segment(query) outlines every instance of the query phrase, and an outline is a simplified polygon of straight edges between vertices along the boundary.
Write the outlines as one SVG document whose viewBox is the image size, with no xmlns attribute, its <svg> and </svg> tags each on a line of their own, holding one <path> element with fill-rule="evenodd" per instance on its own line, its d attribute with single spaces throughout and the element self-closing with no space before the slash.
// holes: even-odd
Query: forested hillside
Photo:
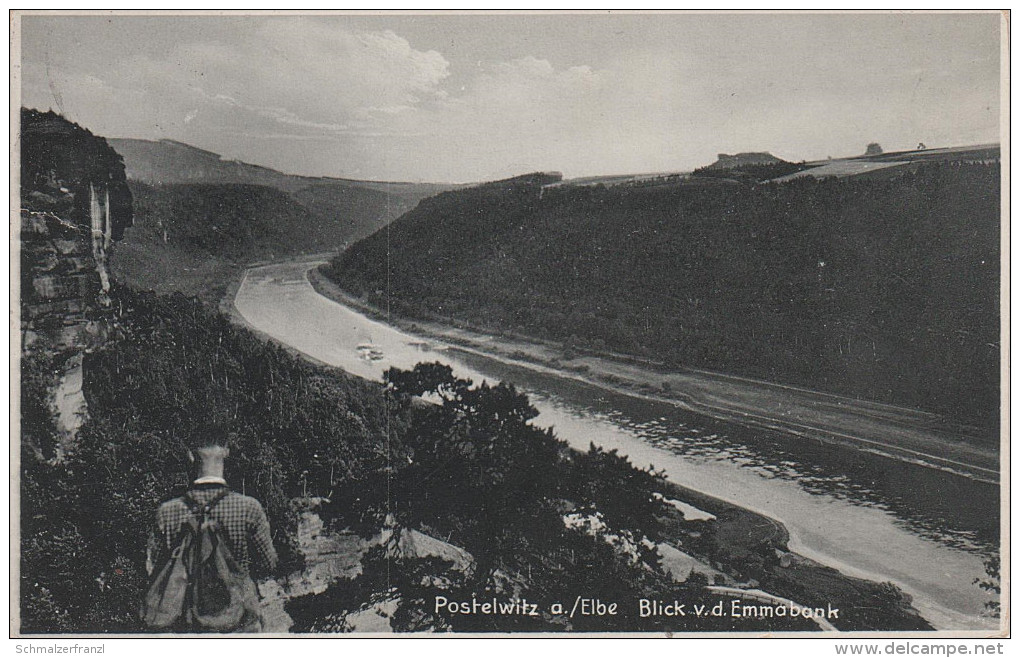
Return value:
<svg viewBox="0 0 1020 658">
<path fill-rule="evenodd" d="M 381 546 L 364 557 L 362 577 L 337 580 L 324 592 L 288 601 L 298 631 L 350 631 L 343 619 L 382 597 L 396 602 L 393 630 L 793 630 L 814 628 L 804 620 L 639 618 L 634 601 L 644 596 L 700 602 L 714 599 L 700 573 L 681 584 L 672 581 L 648 540 L 676 543 L 730 575 L 717 577 L 726 584 L 757 577 L 779 592 L 791 586 L 775 557 L 782 544 L 764 543 L 743 549 L 716 537 L 714 525 L 686 521 L 661 500 L 667 486 L 660 475 L 633 467 L 625 458 L 596 448 L 580 454 L 529 422 L 537 413 L 523 394 L 506 384 L 474 386 L 437 364 L 388 373 L 385 388 L 309 363 L 255 337 L 195 300 L 114 289 L 115 314 L 110 338 L 86 359 L 84 388 L 90 415 L 64 459 L 44 460 L 30 449 L 54 433 L 53 419 L 39 394 L 50 375 L 46 360 L 30 357 L 23 366 L 20 582 L 21 632 L 140 632 L 136 606 L 146 586 L 145 541 L 157 504 L 185 490 L 191 473 L 184 453 L 194 429 L 223 427 L 232 451 L 226 475 L 232 486 L 264 502 L 282 559 L 277 578 L 302 570 L 297 531 L 300 502 L 308 496 L 327 497 L 321 516 L 334 531 L 349 528 L 371 538 L 386 524 L 439 537 L 467 551 L 471 568 L 458 572 L 439 559 L 392 554 Z M 524 597 L 534 601 L 568 601 L 580 585 L 590 596 L 630 603 L 617 617 L 570 620 L 564 615 L 466 617 L 432 612 L 437 594 L 453 600 Z M 893 588 L 842 580 L 834 595 L 863 612 L 847 619 L 847 628 L 926 628 Z M 437 405 L 413 403 L 417 394 L 429 394 Z M 564 514 L 572 515 L 581 525 L 565 524 Z M 872 605 L 856 605 L 865 596 Z"/>
<path fill-rule="evenodd" d="M 293 195 L 273 187 L 261 185 L 225 183 L 186 183 L 149 185 L 132 180 L 130 185 L 135 201 L 135 225 L 113 252 L 112 264 L 115 276 L 130 285 L 159 292 L 177 291 L 215 299 L 242 265 L 258 260 L 327 251 L 369 233 L 380 225 L 391 199 L 382 192 L 356 188 L 310 187 Z"/>
<path fill-rule="evenodd" d="M 440 184 L 365 181 L 290 175 L 264 167 L 221 158 L 218 154 L 169 140 L 110 139 L 123 156 L 128 180 L 135 199 L 135 229 L 128 232 L 113 254 L 114 275 L 132 286 L 163 292 L 177 291 L 217 300 L 242 265 L 261 259 L 331 251 L 364 237 L 415 206 L 421 198 L 451 188 Z"/>
<path fill-rule="evenodd" d="M 19 556 L 17 633 L 142 632 L 137 606 L 147 586 L 145 543 L 158 503 L 183 492 L 193 476 L 185 452 L 197 432 L 222 431 L 232 452 L 225 474 L 232 487 L 264 503 L 281 557 L 277 586 L 291 596 L 284 602 L 297 631 L 351 631 L 349 619 L 383 600 L 391 606 L 390 629 L 401 631 L 441 629 L 484 631 L 597 630 L 808 630 L 815 626 L 806 618 L 641 617 L 634 602 L 643 596 L 701 604 L 727 598 L 707 589 L 707 573 L 724 585 L 755 584 L 814 606 L 834 603 L 852 612 L 839 622 L 849 629 L 928 629 L 895 587 L 851 579 L 820 567 L 804 567 L 794 579 L 777 557 L 787 551 L 783 533 L 759 537 L 746 530 L 762 519 L 720 501 L 701 497 L 716 521 L 689 521 L 665 496 L 684 496 L 658 473 L 634 467 L 625 457 L 592 446 L 587 452 L 572 451 L 550 431 L 530 424 L 538 413 L 511 384 L 472 384 L 440 364 L 420 364 L 411 372 L 389 369 L 384 387 L 309 362 L 239 327 L 201 301 L 179 294 L 159 295 L 113 284 L 90 313 L 88 350 L 80 337 L 80 391 L 87 403 L 74 430 L 61 429 L 51 393 L 62 375 L 63 346 L 41 334 L 33 348 L 22 339 L 20 382 Z M 272 251 L 307 222 L 307 214 L 287 196 L 263 185 L 175 185 L 169 195 L 138 187 L 136 216 L 144 209 L 146 244 L 167 243 L 196 258 L 244 259 Z M 333 554 L 332 561 L 359 567 L 349 579 L 334 569 L 321 590 L 299 596 L 287 587 L 305 575 L 299 516 L 315 502 L 324 536 L 383 537 L 365 554 Z M 616 616 L 572 618 L 549 607 L 536 616 L 465 616 L 435 613 L 435 597 L 569 602 L 579 595 L 630 603 Z M 89 181 L 59 166 L 44 173 L 48 219 L 63 225 L 76 216 L 62 184 L 81 191 Z M 548 174 L 487 185 L 474 193 L 491 202 L 527 207 Z M 446 547 L 469 563 L 458 570 L 442 559 L 399 551 L 403 532 Z M 666 543 L 701 566 L 678 577 L 667 571 L 655 543 Z M 93 276 L 70 290 L 79 296 L 53 311 L 57 319 L 82 306 L 100 280 Z M 62 135 L 78 135 L 90 149 L 102 150 L 104 142 L 62 126 Z M 69 140 L 54 139 L 46 148 L 72 149 Z M 100 171 L 117 173 L 115 153 Z M 259 211 L 273 215 L 275 222 L 260 221 Z M 26 223 L 42 211 L 25 210 Z"/>
<path fill-rule="evenodd" d="M 711 187 L 699 185 L 548 187 L 522 179 L 441 194 L 424 202 L 389 227 L 350 248 L 333 262 L 328 273 L 341 286 L 368 301 L 411 316 L 468 321 L 499 331 L 508 329 L 561 342 L 573 349 L 611 350 L 644 356 L 673 365 L 700 367 L 926 409 L 994 430 L 998 421 L 999 295 L 999 165 L 946 162 L 922 165 L 890 175 Z"/>
<path fill-rule="evenodd" d="M 124 159 L 128 179 L 154 185 L 177 183 L 216 183 L 261 185 L 276 188 L 289 193 L 296 193 L 311 186 L 342 188 L 375 191 L 391 197 L 391 206 L 395 211 L 399 206 L 412 207 L 417 200 L 457 186 L 438 183 L 420 183 L 360 180 L 330 177 L 313 177 L 288 174 L 268 168 L 239 161 L 226 159 L 215 153 L 173 140 L 154 141 L 137 139 L 113 138 L 108 141 Z M 399 215 L 401 211 L 389 217 L 391 219 Z"/>
<path fill-rule="evenodd" d="M 227 475 L 234 487 L 258 498 L 267 508 L 285 572 L 301 564 L 294 550 L 296 518 L 291 501 L 304 484 L 320 495 L 327 495 L 338 483 L 377 464 L 386 421 L 380 388 L 309 365 L 233 326 L 228 319 L 180 296 L 140 294 L 121 288 L 112 292 L 116 313 L 109 338 L 85 359 L 83 388 L 90 413 L 64 460 L 41 460 L 29 446 L 50 444 L 56 427 L 41 393 L 52 375 L 43 356 L 27 358 L 22 367 L 21 470 L 21 619 L 24 632 L 138 631 L 137 605 L 146 585 L 145 540 L 158 503 L 182 492 L 190 480 L 185 448 L 195 427 L 225 427 L 234 454 Z M 390 413 L 389 424 L 399 427 L 400 417 Z"/>
<path fill-rule="evenodd" d="M 155 295 L 119 285 L 101 289 L 100 277 L 78 273 L 59 304 L 46 304 L 47 327 L 78 321 L 81 332 L 43 332 L 23 325 L 20 378 L 19 601 L 17 633 L 139 632 L 138 605 L 147 585 L 145 542 L 158 504 L 184 491 L 192 477 L 185 450 L 197 431 L 222 430 L 233 452 L 226 475 L 234 488 L 259 499 L 266 507 L 282 559 L 277 577 L 303 573 L 297 517 L 310 498 L 327 501 L 321 515 L 335 533 L 351 527 L 373 537 L 390 518 L 390 528 L 437 533 L 470 549 L 474 567 L 464 581 L 449 582 L 443 565 L 406 555 L 394 562 L 381 547 L 366 564 L 370 574 L 355 583 L 339 582 L 325 596 L 346 592 L 338 602 L 290 600 L 302 627 L 322 629 L 339 625 L 378 595 L 405 599 L 398 631 L 449 626 L 447 619 L 420 616 L 427 592 L 515 594 L 536 579 L 532 591 L 562 594 L 581 577 L 600 577 L 590 592 L 666 595 L 676 589 L 652 550 L 632 555 L 612 545 L 613 531 L 635 538 L 659 535 L 653 514 L 666 508 L 653 494 L 663 480 L 597 449 L 583 456 L 567 450 L 550 432 L 529 425 L 536 412 L 510 385 L 473 387 L 441 367 L 388 373 L 388 389 L 305 361 L 237 326 L 199 301 L 180 295 Z M 23 290 L 50 290 L 46 283 L 77 259 L 82 272 L 102 268 L 89 246 L 97 231 L 89 231 L 89 201 L 100 184 L 125 193 L 119 157 L 99 138 L 57 116 L 27 112 L 23 119 L 23 226 L 59 245 L 24 271 Z M 198 259 L 241 261 L 274 252 L 281 245 L 306 248 L 308 213 L 284 193 L 262 185 L 136 186 L 135 206 L 144 216 L 139 266 L 150 265 L 160 243 Z M 81 419 L 73 429 L 60 426 L 53 392 L 65 375 L 67 354 L 80 351 Z M 604 516 L 610 525 L 589 533 L 568 527 L 561 517 L 565 508 Z M 118 226 L 107 231 L 118 234 L 131 219 L 131 196 L 110 201 Z M 568 630 L 567 621 L 544 616 L 519 622 L 523 628 Z M 443 405 L 415 405 L 413 395 L 428 392 L 443 397 Z M 376 577 L 396 565 L 393 585 Z M 727 565 L 734 560 L 721 548 L 714 559 Z M 704 578 L 684 586 L 698 597 Z M 640 626 L 631 613 L 619 621 L 632 629 Z M 46 232 L 60 225 L 74 240 Z M 335 561 L 358 561 L 358 555 L 338 555 Z M 784 620 L 769 627 L 797 628 Z"/>
</svg>

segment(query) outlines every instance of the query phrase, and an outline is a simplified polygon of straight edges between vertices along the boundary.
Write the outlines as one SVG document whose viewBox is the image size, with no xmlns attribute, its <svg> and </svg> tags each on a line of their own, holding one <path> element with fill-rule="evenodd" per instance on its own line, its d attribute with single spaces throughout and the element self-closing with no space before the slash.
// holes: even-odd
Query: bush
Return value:
<svg viewBox="0 0 1020 658">
<path fill-rule="evenodd" d="M 24 631 L 125 632 L 138 630 L 136 619 L 139 596 L 146 585 L 145 541 L 157 505 L 183 492 L 190 480 L 184 449 L 189 433 L 208 422 L 230 427 L 232 450 L 227 476 L 233 487 L 259 499 L 267 509 L 284 572 L 302 565 L 295 549 L 297 516 L 289 501 L 302 493 L 302 474 L 307 471 L 309 494 L 327 496 L 339 482 L 379 466 L 379 451 L 386 422 L 381 388 L 306 363 L 230 324 L 229 320 L 184 297 L 161 297 L 118 289 L 113 292 L 114 306 L 120 309 L 110 341 L 86 357 L 83 387 L 90 413 L 66 459 L 52 464 L 30 446 L 45 444 L 48 422 L 42 410 L 25 418 L 22 463 L 22 619 Z M 25 364 L 29 375 L 45 368 L 30 359 Z M 390 418 L 391 427 L 400 428 L 399 414 Z M 29 387 L 31 402 L 39 395 L 36 387 Z"/>
</svg>

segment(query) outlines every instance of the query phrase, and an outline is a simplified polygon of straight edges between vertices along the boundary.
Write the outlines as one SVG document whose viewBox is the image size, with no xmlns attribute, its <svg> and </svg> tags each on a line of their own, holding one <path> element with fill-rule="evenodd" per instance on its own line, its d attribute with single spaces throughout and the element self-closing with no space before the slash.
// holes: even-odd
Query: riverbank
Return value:
<svg viewBox="0 0 1020 658">
<path fill-rule="evenodd" d="M 744 553 L 751 547 L 767 544 L 786 551 L 789 535 L 783 524 L 765 515 L 740 507 L 728 502 L 674 483 L 668 483 L 666 494 L 714 515 L 723 529 L 723 536 L 729 537 L 734 553 Z M 237 309 L 234 300 L 246 276 L 247 267 L 226 286 L 224 295 L 219 304 L 219 310 L 233 321 L 262 338 L 279 344 L 288 352 L 326 368 L 347 372 L 340 368 L 321 360 L 273 337 L 252 324 Z M 305 262 L 311 265 L 322 260 L 313 256 L 287 261 L 297 263 Z M 252 263 L 249 267 L 257 267 L 268 263 Z M 311 279 L 314 268 L 308 272 Z"/>
<path fill-rule="evenodd" d="M 290 354 L 311 362 L 321 367 L 344 373 L 343 369 L 303 352 L 284 342 L 277 340 L 248 321 L 238 310 L 235 305 L 234 300 L 250 269 L 279 262 L 298 263 L 307 262 L 310 266 L 322 262 L 324 257 L 330 257 L 331 253 L 310 255 L 277 261 L 255 261 L 236 269 L 233 274 L 219 289 L 223 291 L 218 299 L 217 310 L 233 322 L 265 340 L 274 342 Z"/>
<path fill-rule="evenodd" d="M 895 459 L 949 471 L 984 482 L 999 483 L 999 451 L 972 428 L 923 411 L 838 396 L 790 386 L 693 369 L 673 369 L 645 360 L 626 356 L 565 352 L 561 345 L 515 336 L 498 336 L 472 328 L 401 317 L 380 310 L 345 292 L 317 268 L 308 270 L 308 280 L 319 294 L 415 335 L 450 344 L 453 348 L 576 380 L 619 393 L 670 404 L 717 419 L 799 436 L 809 440 L 849 447 Z"/>
<path fill-rule="evenodd" d="M 788 551 L 793 542 L 780 518 L 710 494 L 701 494 L 700 478 L 692 473 L 671 478 L 662 490 L 665 496 L 715 516 L 710 524 L 688 523 L 688 518 L 664 518 L 660 536 L 667 537 L 667 543 L 710 567 L 704 573 L 719 572 L 726 575 L 725 584 L 760 588 L 808 605 L 836 603 L 849 613 L 841 626 L 844 630 L 884 629 L 915 630 L 930 628 L 898 588 L 882 583 L 887 577 L 855 573 L 853 578 L 842 574 L 841 560 L 824 559 L 828 567 Z M 315 292 L 306 277 L 314 263 L 305 262 L 251 270 L 232 289 L 232 296 L 223 300 L 233 317 L 260 334 L 341 367 L 344 371 L 378 381 L 385 366 L 356 356 L 354 346 L 360 342 L 375 342 L 388 356 L 384 363 L 406 368 L 420 360 L 428 360 L 429 349 L 407 337 Z M 588 439 L 569 438 L 573 449 L 587 449 Z M 433 356 L 445 361 L 444 352 L 453 357 L 453 350 L 440 349 Z M 640 452 L 631 456 L 635 463 L 649 463 Z M 944 627 L 956 627 L 959 622 L 940 618 Z M 690 489 L 676 483 L 695 484 Z M 503 360 L 483 357 L 494 363 Z M 622 454 L 632 455 L 629 447 Z"/>
</svg>

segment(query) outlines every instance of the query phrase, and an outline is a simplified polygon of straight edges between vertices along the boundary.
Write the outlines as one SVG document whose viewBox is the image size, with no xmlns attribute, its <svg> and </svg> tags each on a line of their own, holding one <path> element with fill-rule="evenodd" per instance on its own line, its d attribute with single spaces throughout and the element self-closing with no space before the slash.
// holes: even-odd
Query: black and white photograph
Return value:
<svg viewBox="0 0 1020 658">
<path fill-rule="evenodd" d="M 975 640 L 969 653 L 994 653 L 995 639 L 1009 638 L 1009 184 L 1009 11 L 729 12 L 606 11 L 88 12 L 12 10 L 10 14 L 11 638 L 117 637 L 589 637 L 836 638 L 867 638 L 876 653 L 926 653 L 902 638 Z"/>
</svg>

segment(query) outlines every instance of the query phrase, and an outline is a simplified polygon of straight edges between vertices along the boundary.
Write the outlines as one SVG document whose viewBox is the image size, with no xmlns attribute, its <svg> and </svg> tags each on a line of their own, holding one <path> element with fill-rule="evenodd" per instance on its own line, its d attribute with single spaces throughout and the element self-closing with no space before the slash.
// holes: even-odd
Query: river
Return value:
<svg viewBox="0 0 1020 658">
<path fill-rule="evenodd" d="M 233 301 L 238 312 L 253 328 L 318 360 L 339 367 L 355 375 L 379 381 L 387 367 L 411 368 L 421 361 L 439 361 L 451 365 L 458 376 L 476 380 L 509 381 L 528 394 L 540 414 L 532 423 L 555 428 L 556 434 L 575 448 L 586 449 L 590 443 L 621 451 L 637 466 L 653 466 L 677 483 L 777 519 L 788 528 L 791 550 L 855 576 L 894 583 L 913 597 L 915 607 L 939 630 L 974 630 L 998 627 L 998 621 L 982 614 L 990 595 L 973 583 L 985 576 L 984 561 L 998 551 L 998 487 L 946 472 L 700 416 L 668 404 L 615 393 L 585 383 L 472 354 L 409 335 L 317 294 L 305 276 L 315 262 L 266 265 L 248 270 Z"/>
</svg>

